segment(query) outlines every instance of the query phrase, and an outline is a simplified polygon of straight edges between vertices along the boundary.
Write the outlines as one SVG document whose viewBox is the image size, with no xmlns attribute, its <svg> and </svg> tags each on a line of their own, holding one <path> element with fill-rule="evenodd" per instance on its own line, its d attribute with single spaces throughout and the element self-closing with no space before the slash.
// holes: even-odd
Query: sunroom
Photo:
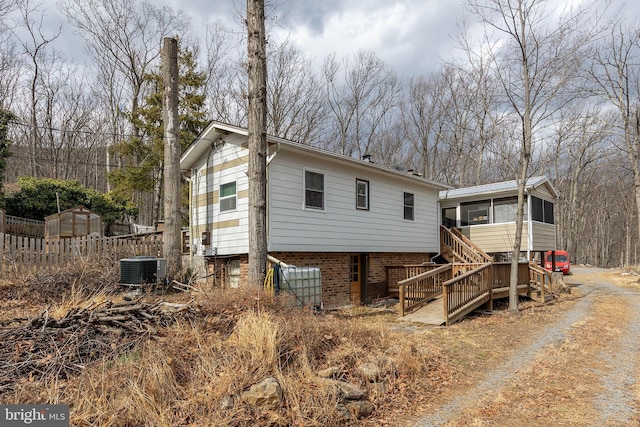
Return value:
<svg viewBox="0 0 640 427">
<path fill-rule="evenodd" d="M 499 183 L 445 190 L 439 193 L 441 212 L 441 223 L 447 227 L 456 227 L 475 244 L 486 253 L 494 255 L 495 260 L 506 260 L 513 249 L 516 231 L 517 195 L 517 182 L 513 180 Z M 524 224 L 521 245 L 521 258 L 533 259 L 536 253 L 556 249 L 556 229 L 554 217 L 554 206 L 558 197 L 555 189 L 546 176 L 528 178 L 525 188 Z"/>
</svg>

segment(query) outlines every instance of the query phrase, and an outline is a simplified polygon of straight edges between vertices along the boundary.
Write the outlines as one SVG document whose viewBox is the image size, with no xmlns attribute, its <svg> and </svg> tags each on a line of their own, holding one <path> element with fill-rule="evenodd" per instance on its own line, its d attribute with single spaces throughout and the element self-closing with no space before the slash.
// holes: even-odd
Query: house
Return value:
<svg viewBox="0 0 640 427">
<path fill-rule="evenodd" d="M 291 265 L 319 267 L 322 273 L 322 297 L 325 308 L 369 301 L 387 294 L 385 266 L 428 263 L 439 251 L 439 192 L 449 187 L 405 171 L 384 167 L 373 162 L 349 157 L 268 135 L 267 182 L 267 228 L 268 254 Z M 247 274 L 249 245 L 248 232 L 248 157 L 247 130 L 213 121 L 187 149 L 181 157 L 181 171 L 190 183 L 190 249 L 192 259 L 204 261 L 209 280 L 220 286 L 236 287 Z"/>
<path fill-rule="evenodd" d="M 496 260 L 507 258 L 512 250 L 515 236 L 517 205 L 517 182 L 513 180 L 503 182 L 441 191 L 439 195 L 441 211 L 442 224 L 448 227 L 457 227 L 465 236 L 486 253 L 493 255 Z M 521 256 L 531 260 L 537 254 L 556 249 L 556 230 L 554 216 L 554 208 L 558 195 L 550 180 L 543 175 L 527 179 L 525 186 L 524 224 L 521 245 L 522 251 Z"/>
<path fill-rule="evenodd" d="M 357 159 L 272 136 L 267 136 L 267 248 L 269 255 L 291 265 L 317 267 L 321 270 L 322 300 L 326 308 L 356 303 L 364 303 L 389 294 L 390 283 L 399 281 L 386 275 L 395 268 L 403 274 L 400 280 L 408 276 L 404 266 L 413 265 L 425 269 L 442 250 L 440 224 L 458 227 L 472 243 L 460 243 L 466 248 L 476 245 L 484 252 L 499 255 L 511 251 L 515 229 L 515 208 L 517 189 L 514 181 L 456 189 L 429 180 L 410 172 L 382 166 L 367 159 Z M 248 226 L 248 135 L 247 129 L 212 121 L 181 156 L 181 171 L 190 183 L 189 210 L 190 214 L 189 245 L 191 265 L 200 264 L 208 281 L 219 287 L 236 287 L 247 278 L 249 245 Z M 527 181 L 527 220 L 523 237 L 523 247 L 527 257 L 534 251 L 555 250 L 555 229 L 552 207 L 558 195 L 547 178 L 537 177 Z M 472 262 L 458 251 L 458 262 Z"/>
</svg>

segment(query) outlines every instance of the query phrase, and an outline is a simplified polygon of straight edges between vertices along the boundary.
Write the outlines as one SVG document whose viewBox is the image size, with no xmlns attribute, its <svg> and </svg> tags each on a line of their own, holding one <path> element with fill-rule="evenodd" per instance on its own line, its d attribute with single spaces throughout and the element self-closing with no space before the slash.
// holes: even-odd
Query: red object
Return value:
<svg viewBox="0 0 640 427">
<path fill-rule="evenodd" d="M 561 272 L 565 275 L 571 274 L 570 269 L 570 259 L 569 255 L 567 251 L 559 250 L 555 250 L 555 272 Z M 547 251 L 545 257 L 544 268 L 550 271 L 552 270 L 552 251 Z"/>
</svg>

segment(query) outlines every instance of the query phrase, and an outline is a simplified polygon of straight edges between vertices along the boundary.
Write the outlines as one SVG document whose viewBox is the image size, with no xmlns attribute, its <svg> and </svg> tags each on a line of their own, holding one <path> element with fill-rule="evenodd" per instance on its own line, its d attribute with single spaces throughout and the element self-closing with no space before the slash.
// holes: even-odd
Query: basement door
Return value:
<svg viewBox="0 0 640 427">
<path fill-rule="evenodd" d="M 350 257 L 350 299 L 352 304 L 358 305 L 362 303 L 362 263 L 360 254 L 351 254 Z"/>
</svg>

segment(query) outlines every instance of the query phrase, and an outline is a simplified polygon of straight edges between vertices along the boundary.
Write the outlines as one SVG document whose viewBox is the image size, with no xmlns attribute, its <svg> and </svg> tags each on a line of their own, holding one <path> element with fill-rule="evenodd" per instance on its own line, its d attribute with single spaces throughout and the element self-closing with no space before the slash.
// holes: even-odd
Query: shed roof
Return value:
<svg viewBox="0 0 640 427">
<path fill-rule="evenodd" d="M 470 197 L 473 196 L 487 196 L 513 192 L 517 191 L 517 181 L 514 180 L 500 182 L 460 188 L 444 190 L 439 193 L 440 200 L 445 200 Z M 545 184 L 554 197 L 558 197 L 557 192 L 551 183 L 548 177 L 544 176 L 535 176 L 527 179 L 525 189 L 528 192 Z"/>
</svg>

